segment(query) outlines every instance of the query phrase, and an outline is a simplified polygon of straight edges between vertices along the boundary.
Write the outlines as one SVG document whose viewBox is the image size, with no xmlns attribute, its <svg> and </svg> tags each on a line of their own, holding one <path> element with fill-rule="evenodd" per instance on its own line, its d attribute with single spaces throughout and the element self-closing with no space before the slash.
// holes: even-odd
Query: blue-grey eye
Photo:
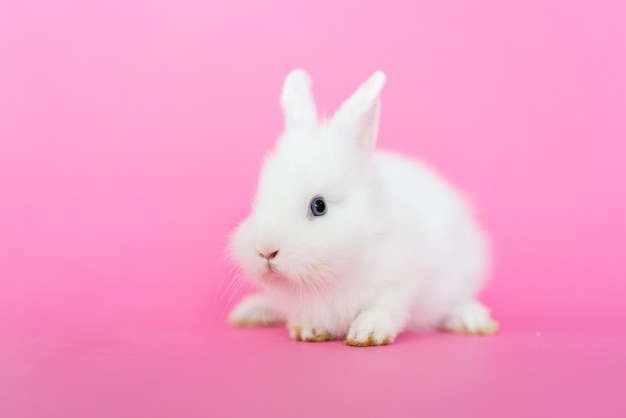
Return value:
<svg viewBox="0 0 626 418">
<path fill-rule="evenodd" d="M 313 198 L 310 204 L 310 214 L 315 217 L 322 216 L 326 214 L 326 204 L 323 198 L 321 197 L 317 197 Z"/>
</svg>

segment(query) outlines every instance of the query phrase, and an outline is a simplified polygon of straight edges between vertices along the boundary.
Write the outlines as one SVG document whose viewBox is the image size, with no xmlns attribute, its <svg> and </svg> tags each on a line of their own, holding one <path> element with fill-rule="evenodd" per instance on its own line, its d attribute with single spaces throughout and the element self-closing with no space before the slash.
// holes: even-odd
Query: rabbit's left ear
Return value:
<svg viewBox="0 0 626 418">
<path fill-rule="evenodd" d="M 352 139 L 356 140 L 358 148 L 368 155 L 373 152 L 377 138 L 378 130 L 380 107 L 380 94 L 382 89 L 386 82 L 386 75 L 381 71 L 376 71 L 365 83 L 361 85 L 353 95 L 345 101 L 335 115 L 331 123 L 332 127 L 341 131 L 342 135 L 347 135 Z"/>
<path fill-rule="evenodd" d="M 285 119 L 285 131 L 302 128 L 309 128 L 317 126 L 318 120 L 316 107 L 311 89 L 312 79 L 304 70 L 295 70 L 288 74 L 284 82 L 280 101 L 283 111 Z"/>
</svg>

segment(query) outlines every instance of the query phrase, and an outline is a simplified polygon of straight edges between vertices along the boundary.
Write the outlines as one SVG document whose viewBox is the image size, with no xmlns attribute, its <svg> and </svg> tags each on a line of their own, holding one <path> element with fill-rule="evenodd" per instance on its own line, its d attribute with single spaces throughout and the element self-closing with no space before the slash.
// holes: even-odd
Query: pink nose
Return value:
<svg viewBox="0 0 626 418">
<path fill-rule="evenodd" d="M 268 260 L 274 259 L 277 255 L 279 252 L 277 249 L 276 251 L 264 253 L 259 253 L 260 256 Z"/>
</svg>

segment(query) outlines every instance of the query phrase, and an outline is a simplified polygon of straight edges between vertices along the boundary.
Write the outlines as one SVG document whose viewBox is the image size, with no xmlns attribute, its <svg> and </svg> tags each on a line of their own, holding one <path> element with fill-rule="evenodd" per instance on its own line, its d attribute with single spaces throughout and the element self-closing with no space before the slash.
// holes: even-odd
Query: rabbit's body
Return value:
<svg viewBox="0 0 626 418">
<path fill-rule="evenodd" d="M 487 311 L 475 298 L 485 279 L 488 267 L 486 242 L 466 203 L 457 191 L 424 164 L 385 152 L 372 152 L 376 137 L 378 117 L 378 94 L 384 83 L 384 75 L 374 76 L 346 103 L 330 123 L 317 124 L 312 100 L 306 91 L 308 76 L 297 71 L 287 79 L 283 92 L 283 106 L 287 119 L 287 128 L 273 155 L 265 162 L 253 213 L 237 230 L 233 238 L 233 254 L 248 274 L 266 288 L 264 295 L 250 296 L 231 313 L 231 323 L 248 324 L 287 322 L 292 338 L 307 341 L 345 339 L 350 345 L 377 345 L 389 343 L 405 328 L 424 330 L 439 328 L 468 333 L 491 333 L 497 330 Z M 323 200 L 323 214 L 315 208 Z"/>
</svg>

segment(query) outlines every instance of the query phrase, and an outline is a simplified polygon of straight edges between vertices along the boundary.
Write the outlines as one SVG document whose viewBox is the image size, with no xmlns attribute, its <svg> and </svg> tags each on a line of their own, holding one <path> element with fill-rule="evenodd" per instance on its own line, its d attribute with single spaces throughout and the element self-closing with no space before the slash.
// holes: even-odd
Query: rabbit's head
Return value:
<svg viewBox="0 0 626 418">
<path fill-rule="evenodd" d="M 231 245 L 233 257 L 250 277 L 261 284 L 305 290 L 322 285 L 332 285 L 348 276 L 356 267 L 355 262 L 370 250 L 372 240 L 379 231 L 377 215 L 382 205 L 376 186 L 376 175 L 371 159 L 377 137 L 380 103 L 379 96 L 386 79 L 382 72 L 376 72 L 343 104 L 331 120 L 319 122 L 311 88 L 311 79 L 303 70 L 295 70 L 285 78 L 281 98 L 281 104 L 285 119 L 285 129 L 274 150 L 265 160 L 251 214 L 233 233 Z"/>
</svg>

